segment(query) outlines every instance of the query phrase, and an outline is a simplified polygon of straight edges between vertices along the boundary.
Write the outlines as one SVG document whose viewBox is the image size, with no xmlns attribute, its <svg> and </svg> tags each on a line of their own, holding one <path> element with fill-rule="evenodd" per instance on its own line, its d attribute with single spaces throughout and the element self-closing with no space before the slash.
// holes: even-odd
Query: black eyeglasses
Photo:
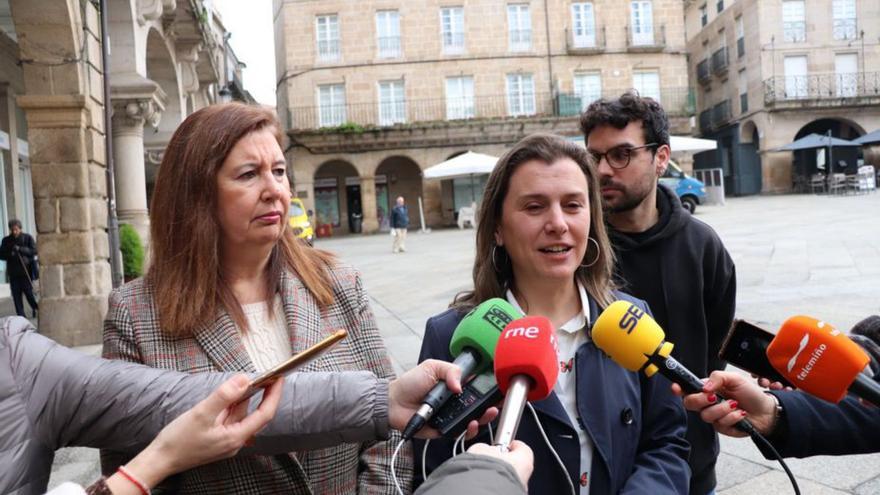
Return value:
<svg viewBox="0 0 880 495">
<path fill-rule="evenodd" d="M 595 161 L 597 167 L 604 156 L 610 168 L 619 169 L 624 169 L 629 165 L 631 158 L 635 151 L 642 149 L 650 149 L 659 146 L 657 143 L 650 143 L 640 146 L 634 147 L 627 145 L 621 145 L 610 149 L 604 153 L 588 150 L 588 152 Z"/>
</svg>

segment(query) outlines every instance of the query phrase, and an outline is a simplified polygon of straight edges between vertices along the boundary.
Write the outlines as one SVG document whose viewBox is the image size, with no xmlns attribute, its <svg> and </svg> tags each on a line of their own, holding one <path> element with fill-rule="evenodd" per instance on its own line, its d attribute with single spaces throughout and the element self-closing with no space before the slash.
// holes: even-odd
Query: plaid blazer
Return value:
<svg viewBox="0 0 880 495">
<path fill-rule="evenodd" d="M 174 492 L 191 494 L 246 493 L 330 494 L 396 494 L 389 471 L 394 448 L 400 440 L 400 433 L 392 430 L 388 441 L 344 445 L 315 451 L 294 451 L 289 454 L 270 456 L 243 455 L 190 470 L 175 476 L 162 486 Z M 225 311 L 190 337 L 171 337 L 160 330 L 152 286 L 143 279 L 137 279 L 113 291 L 110 296 L 108 313 L 104 323 L 103 357 L 142 363 L 153 367 L 189 372 L 235 371 L 256 372 L 240 339 L 237 326 Z M 283 272 L 280 289 L 292 349 L 295 354 L 318 342 L 336 329 L 345 328 L 349 336 L 301 370 L 308 371 L 370 370 L 380 377 L 393 378 L 394 374 L 358 271 L 338 262 L 331 270 L 335 303 L 322 311 L 301 281 L 291 272 Z M 398 457 L 396 471 L 405 491 L 411 491 L 412 467 L 411 452 L 407 444 Z M 105 473 L 111 473 L 132 456 L 102 450 L 102 468 Z"/>
</svg>

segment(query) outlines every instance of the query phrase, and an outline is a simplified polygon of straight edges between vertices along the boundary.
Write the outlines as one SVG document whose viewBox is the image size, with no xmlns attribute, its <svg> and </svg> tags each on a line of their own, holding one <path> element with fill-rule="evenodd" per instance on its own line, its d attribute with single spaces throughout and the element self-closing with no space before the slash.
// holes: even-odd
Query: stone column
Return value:
<svg viewBox="0 0 880 495">
<path fill-rule="evenodd" d="M 143 133 L 145 124 L 154 127 L 158 125 L 163 106 L 159 93 L 139 95 L 130 94 L 118 96 L 114 93 L 112 124 L 117 213 L 120 223 L 127 223 L 133 226 L 138 233 L 144 245 L 148 246 L 149 232 L 149 221 L 147 203 Z"/>
<path fill-rule="evenodd" d="M 369 176 L 360 176 L 360 183 L 361 201 L 363 216 L 363 233 L 373 233 L 378 231 L 379 225 L 377 215 L 376 190 L 375 183 L 375 176 L 371 175 Z"/>
</svg>

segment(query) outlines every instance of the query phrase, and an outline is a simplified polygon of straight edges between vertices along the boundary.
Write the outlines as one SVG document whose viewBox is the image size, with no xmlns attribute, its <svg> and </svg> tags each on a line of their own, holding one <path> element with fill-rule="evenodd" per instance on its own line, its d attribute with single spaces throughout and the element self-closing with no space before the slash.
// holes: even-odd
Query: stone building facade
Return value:
<svg viewBox="0 0 880 495">
<path fill-rule="evenodd" d="M 702 136 L 718 140 L 718 149 L 695 156 L 695 168 L 724 168 L 726 191 L 737 195 L 788 191 L 802 183 L 811 166 L 799 164 L 791 152 L 771 151 L 811 133 L 824 134 L 829 131 L 836 137 L 851 139 L 880 128 L 880 3 L 873 0 L 761 0 L 686 1 L 685 14 L 690 70 L 696 88 L 699 130 Z M 848 158 L 849 168 L 855 168 L 858 159 L 853 155 L 833 158 L 836 167 L 840 158 Z M 880 165 L 877 155 L 866 152 L 865 160 Z M 816 160 L 805 155 L 801 161 Z"/>
<path fill-rule="evenodd" d="M 274 0 L 278 111 L 290 137 L 289 160 L 293 165 L 295 191 L 315 214 L 316 223 L 345 233 L 362 217 L 364 233 L 387 229 L 389 208 L 397 196 L 404 196 L 410 205 L 411 225 L 419 225 L 418 198 L 422 199 L 427 226 L 452 225 L 457 209 L 479 199 L 483 177 L 435 181 L 422 179 L 422 170 L 468 150 L 499 156 L 512 144 L 531 132 L 544 131 L 577 136 L 577 115 L 599 96 L 615 96 L 631 88 L 659 99 L 673 117 L 675 132 L 689 134 L 694 101 L 688 87 L 682 2 L 674 0 L 624 1 L 518 0 L 487 0 L 407 2 L 402 0 Z"/>
<path fill-rule="evenodd" d="M 64 344 L 74 345 L 99 342 L 111 284 L 107 227 L 108 214 L 104 106 L 100 11 L 89 0 L 0 0 L 0 128 L 8 138 L 8 146 L 2 146 L 3 169 L 0 213 L 4 221 L 14 216 L 23 219 L 29 232 L 36 233 L 41 271 L 40 331 Z M 223 98 L 221 92 L 243 94 L 239 70 L 226 42 L 226 34 L 219 16 L 202 0 L 108 0 L 112 121 L 118 219 L 135 226 L 146 243 L 148 236 L 147 202 L 148 178 L 173 130 L 190 112 Z"/>
</svg>

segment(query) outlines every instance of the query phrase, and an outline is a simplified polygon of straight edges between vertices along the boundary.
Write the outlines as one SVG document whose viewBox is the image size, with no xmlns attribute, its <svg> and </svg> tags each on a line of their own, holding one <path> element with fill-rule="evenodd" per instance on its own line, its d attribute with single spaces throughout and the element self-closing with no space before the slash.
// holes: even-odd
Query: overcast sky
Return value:
<svg viewBox="0 0 880 495">
<path fill-rule="evenodd" d="M 214 0 L 213 3 L 219 13 L 228 32 L 232 33 L 230 43 L 239 60 L 248 65 L 243 71 L 243 84 L 259 103 L 275 106 L 276 102 L 275 87 L 274 45 L 272 0 Z"/>
</svg>

